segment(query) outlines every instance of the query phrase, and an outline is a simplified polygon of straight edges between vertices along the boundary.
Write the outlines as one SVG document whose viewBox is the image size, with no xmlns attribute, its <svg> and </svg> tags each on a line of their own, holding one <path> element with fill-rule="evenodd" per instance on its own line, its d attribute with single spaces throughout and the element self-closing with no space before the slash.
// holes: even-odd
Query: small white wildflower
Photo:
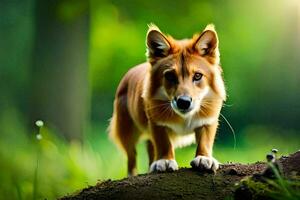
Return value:
<svg viewBox="0 0 300 200">
<path fill-rule="evenodd" d="M 36 136 L 37 140 L 41 140 L 42 139 L 42 135 L 41 134 L 37 134 Z"/>
<path fill-rule="evenodd" d="M 35 122 L 36 126 L 41 127 L 43 127 L 44 123 L 42 120 L 38 120 Z"/>
</svg>

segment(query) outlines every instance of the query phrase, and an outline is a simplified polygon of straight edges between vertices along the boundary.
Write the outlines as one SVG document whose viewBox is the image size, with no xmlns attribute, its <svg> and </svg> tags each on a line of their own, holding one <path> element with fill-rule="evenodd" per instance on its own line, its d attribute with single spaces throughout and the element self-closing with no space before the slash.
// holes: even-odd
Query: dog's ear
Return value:
<svg viewBox="0 0 300 200">
<path fill-rule="evenodd" d="M 206 56 L 215 64 L 219 64 L 220 54 L 219 55 L 218 42 L 218 37 L 214 27 L 212 24 L 209 24 L 205 29 L 200 35 L 196 41 L 194 47 L 201 56 Z"/>
<path fill-rule="evenodd" d="M 148 58 L 158 58 L 165 57 L 169 54 L 170 50 L 170 44 L 168 40 L 164 34 L 159 30 L 159 28 L 152 24 L 150 26 L 149 24 L 149 29 L 147 35 L 146 42 L 147 48 L 147 52 L 146 54 Z"/>
</svg>

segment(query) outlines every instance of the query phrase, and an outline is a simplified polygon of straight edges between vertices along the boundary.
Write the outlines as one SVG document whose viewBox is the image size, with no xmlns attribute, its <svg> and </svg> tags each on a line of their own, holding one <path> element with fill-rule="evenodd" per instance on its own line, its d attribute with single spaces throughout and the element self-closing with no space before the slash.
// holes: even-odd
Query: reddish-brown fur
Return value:
<svg viewBox="0 0 300 200">
<path fill-rule="evenodd" d="M 110 125 L 110 135 L 126 152 L 128 159 L 128 172 L 130 176 L 136 174 L 136 151 L 135 146 L 141 136 L 144 135 L 148 138 L 147 145 L 149 157 L 149 164 L 160 159 L 174 160 L 175 156 L 174 151 L 175 140 L 180 142 L 180 138 L 184 135 L 190 135 L 189 131 L 194 132 L 197 144 L 196 156 L 205 156 L 212 159 L 212 148 L 218 124 L 218 117 L 224 100 L 226 96 L 224 86 L 221 75 L 222 70 L 219 64 L 218 37 L 213 27 L 209 25 L 200 35 L 195 35 L 192 39 L 176 40 L 169 36 L 165 36 L 156 26 L 150 26 L 147 36 L 148 58 L 148 62 L 139 65 L 130 69 L 120 83 L 116 93 L 114 104 L 114 110 Z M 174 110 L 171 106 L 171 100 L 183 94 L 188 95 L 193 99 L 195 108 L 185 115 Z M 165 74 L 169 71 L 177 77 L 176 84 L 165 79 Z M 195 72 L 203 75 L 200 81 L 194 81 Z M 182 128 L 184 133 L 179 133 Z"/>
</svg>

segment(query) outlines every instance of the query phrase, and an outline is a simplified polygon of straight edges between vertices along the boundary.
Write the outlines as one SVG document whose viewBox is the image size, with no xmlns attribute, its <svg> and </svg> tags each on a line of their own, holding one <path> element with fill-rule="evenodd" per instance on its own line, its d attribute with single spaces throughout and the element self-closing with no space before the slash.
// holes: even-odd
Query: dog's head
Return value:
<svg viewBox="0 0 300 200">
<path fill-rule="evenodd" d="M 146 40 L 147 48 L 147 57 L 151 67 L 149 75 L 147 96 L 154 99 L 169 101 L 172 108 L 178 115 L 185 117 L 193 114 L 198 111 L 202 105 L 209 100 L 214 99 L 225 100 L 226 96 L 224 85 L 222 78 L 222 70 L 219 64 L 220 58 L 218 44 L 218 37 L 213 25 L 208 25 L 202 33 L 194 35 L 191 39 L 176 40 L 171 37 L 164 34 L 154 25 L 150 25 Z"/>
</svg>

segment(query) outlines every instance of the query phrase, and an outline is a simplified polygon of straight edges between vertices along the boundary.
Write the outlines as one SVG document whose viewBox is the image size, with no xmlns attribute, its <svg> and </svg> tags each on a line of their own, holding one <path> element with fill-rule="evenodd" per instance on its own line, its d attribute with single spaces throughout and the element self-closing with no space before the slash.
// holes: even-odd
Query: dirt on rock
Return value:
<svg viewBox="0 0 300 200">
<path fill-rule="evenodd" d="M 115 181 L 108 180 L 103 182 L 99 182 L 97 185 L 86 188 L 74 194 L 60 198 L 63 200 L 104 199 L 164 199 L 226 199 L 226 197 L 232 197 L 238 183 L 244 178 L 256 174 L 260 174 L 264 172 L 267 167 L 267 164 L 262 162 L 258 162 L 253 164 L 229 164 L 221 165 L 221 167 L 216 174 L 205 172 L 201 172 L 188 168 L 182 168 L 175 172 L 160 173 L 144 174 Z M 288 157 L 281 157 L 278 162 L 281 164 L 284 175 L 289 175 L 300 174 L 300 151 Z"/>
</svg>

